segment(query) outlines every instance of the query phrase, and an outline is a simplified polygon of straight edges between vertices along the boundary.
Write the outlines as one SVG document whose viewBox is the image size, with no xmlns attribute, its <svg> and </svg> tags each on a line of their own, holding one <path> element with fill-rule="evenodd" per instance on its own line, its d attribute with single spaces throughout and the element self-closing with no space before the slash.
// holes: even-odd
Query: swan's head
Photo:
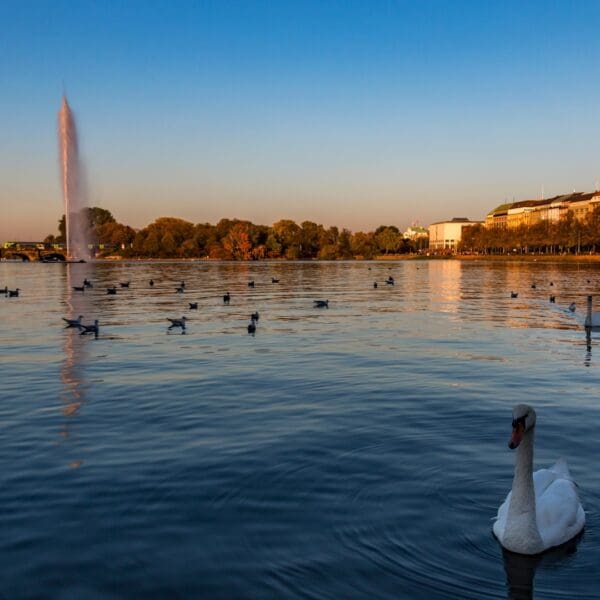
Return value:
<svg viewBox="0 0 600 600">
<path fill-rule="evenodd" d="M 508 445 L 510 449 L 514 449 L 518 447 L 523 438 L 524 434 L 534 428 L 536 421 L 536 414 L 533 408 L 524 404 L 518 404 L 513 409 L 512 435 Z"/>
</svg>

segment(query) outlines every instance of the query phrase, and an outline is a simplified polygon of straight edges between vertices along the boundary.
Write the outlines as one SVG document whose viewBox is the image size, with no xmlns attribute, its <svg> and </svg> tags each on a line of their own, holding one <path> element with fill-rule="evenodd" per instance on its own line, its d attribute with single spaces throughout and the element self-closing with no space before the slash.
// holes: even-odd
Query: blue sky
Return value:
<svg viewBox="0 0 600 600">
<path fill-rule="evenodd" d="M 53 231 L 63 209 L 58 171 L 56 117 L 64 85 L 77 118 L 90 203 L 111 210 L 118 220 L 140 228 L 160 216 L 178 216 L 196 222 L 215 222 L 222 217 L 238 217 L 269 225 L 282 217 L 369 230 L 383 223 L 404 227 L 416 220 L 423 224 L 457 215 L 478 219 L 502 201 L 545 195 L 593 189 L 600 174 L 600 2 L 501 2 L 307 1 L 235 2 L 32 1 L 4 0 L 0 5 L 0 239 L 39 238 Z"/>
</svg>

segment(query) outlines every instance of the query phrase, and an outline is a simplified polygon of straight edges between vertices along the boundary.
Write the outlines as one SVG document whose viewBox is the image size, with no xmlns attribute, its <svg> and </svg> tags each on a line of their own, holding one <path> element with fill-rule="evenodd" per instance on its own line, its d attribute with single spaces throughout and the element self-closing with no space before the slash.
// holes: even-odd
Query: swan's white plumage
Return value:
<svg viewBox="0 0 600 600">
<path fill-rule="evenodd" d="M 581 531 L 585 523 L 585 515 L 579 500 L 575 483 L 571 479 L 567 464 L 564 459 L 559 459 L 554 466 L 548 469 L 541 469 L 533 473 L 533 478 L 535 497 L 536 524 L 542 541 L 542 547 L 537 551 L 541 552 L 555 546 L 561 545 L 571 539 Z M 493 526 L 493 532 L 502 544 L 504 536 L 512 493 L 511 491 L 504 502 L 499 508 L 497 518 Z"/>
</svg>

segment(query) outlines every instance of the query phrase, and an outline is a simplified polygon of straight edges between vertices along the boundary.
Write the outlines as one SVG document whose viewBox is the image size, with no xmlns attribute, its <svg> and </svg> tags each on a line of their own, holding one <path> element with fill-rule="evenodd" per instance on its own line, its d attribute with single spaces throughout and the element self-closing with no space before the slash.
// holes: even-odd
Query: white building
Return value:
<svg viewBox="0 0 600 600">
<path fill-rule="evenodd" d="M 471 221 L 466 218 L 453 218 L 452 220 L 439 222 L 431 224 L 428 228 L 429 232 L 429 249 L 433 251 L 443 251 L 456 252 L 459 244 L 462 238 L 462 232 L 463 228 L 482 223 L 479 221 Z"/>
<path fill-rule="evenodd" d="M 428 237 L 428 230 L 422 226 L 414 225 L 409 226 L 403 234 L 404 239 L 416 240 L 420 238 L 424 238 Z"/>
</svg>

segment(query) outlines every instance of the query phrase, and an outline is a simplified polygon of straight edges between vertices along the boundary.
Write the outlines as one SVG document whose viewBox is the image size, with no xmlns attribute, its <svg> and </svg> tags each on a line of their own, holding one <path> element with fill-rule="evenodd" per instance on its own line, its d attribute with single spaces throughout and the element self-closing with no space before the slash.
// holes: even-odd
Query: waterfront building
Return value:
<svg viewBox="0 0 600 600">
<path fill-rule="evenodd" d="M 600 206 L 600 191 L 584 194 L 583 194 L 577 199 L 572 201 L 570 208 L 574 214 L 574 218 L 580 221 L 584 221 L 593 210 L 598 206 Z"/>
<path fill-rule="evenodd" d="M 469 227 L 477 224 L 481 224 L 481 221 L 472 221 L 467 218 L 454 218 L 449 221 L 443 221 L 431 224 L 428 228 L 429 234 L 429 250 L 436 252 L 456 252 L 459 244 L 462 238 L 462 232 L 465 227 Z"/>
<path fill-rule="evenodd" d="M 414 241 L 421 238 L 427 238 L 429 234 L 427 229 L 424 227 L 416 225 L 409 226 L 403 234 L 403 238 Z"/>
<path fill-rule="evenodd" d="M 553 197 L 546 200 L 526 200 L 500 205 L 488 213 L 485 220 L 485 228 L 498 229 L 511 229 L 523 226 L 532 226 L 541 222 L 556 223 L 565 217 L 569 211 L 573 212 L 575 218 L 581 221 L 585 220 L 595 207 L 600 205 L 600 190 L 589 193 L 577 192 Z"/>
</svg>

